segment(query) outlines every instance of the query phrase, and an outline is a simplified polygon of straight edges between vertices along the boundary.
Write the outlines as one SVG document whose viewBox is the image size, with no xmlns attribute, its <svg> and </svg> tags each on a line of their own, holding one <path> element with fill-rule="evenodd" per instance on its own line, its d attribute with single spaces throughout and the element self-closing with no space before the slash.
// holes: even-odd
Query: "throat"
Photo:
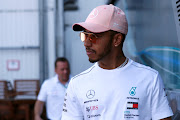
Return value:
<svg viewBox="0 0 180 120">
<path fill-rule="evenodd" d="M 121 60 L 115 61 L 114 62 L 110 60 L 109 61 L 111 62 L 105 62 L 105 63 L 101 61 L 102 62 L 99 61 L 98 63 L 99 67 L 103 68 L 104 69 L 109 69 L 109 70 L 118 68 L 122 68 L 128 63 L 129 59 L 125 57 L 121 58 Z"/>
<path fill-rule="evenodd" d="M 124 62 L 116 68 L 122 68 L 123 67 L 128 63 L 129 59 L 127 57 Z"/>
<path fill-rule="evenodd" d="M 68 78 L 67 80 L 59 79 L 59 82 L 62 82 L 60 83 L 64 85 L 68 82 Z"/>
</svg>

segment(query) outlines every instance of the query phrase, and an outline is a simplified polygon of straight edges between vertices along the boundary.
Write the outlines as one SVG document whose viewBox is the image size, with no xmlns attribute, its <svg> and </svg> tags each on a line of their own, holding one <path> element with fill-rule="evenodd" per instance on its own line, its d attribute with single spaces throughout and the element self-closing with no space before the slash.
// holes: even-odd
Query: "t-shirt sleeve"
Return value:
<svg viewBox="0 0 180 120">
<path fill-rule="evenodd" d="M 39 93 L 37 99 L 41 101 L 45 102 L 47 98 L 47 81 L 45 81 L 42 85 Z"/>
<path fill-rule="evenodd" d="M 71 80 L 68 86 L 65 97 L 64 102 L 62 114 L 62 116 L 61 120 L 83 120 L 83 115 L 80 104 L 78 100 L 76 93 L 75 95 L 75 90 L 73 86 L 73 82 L 72 81 L 74 80 Z"/>
<path fill-rule="evenodd" d="M 164 85 L 162 80 L 159 74 L 157 74 L 157 76 L 154 82 L 154 86 L 152 96 L 152 120 L 156 120 L 165 118 L 169 117 L 173 115 L 172 111 L 169 105 L 165 91 Z"/>
</svg>

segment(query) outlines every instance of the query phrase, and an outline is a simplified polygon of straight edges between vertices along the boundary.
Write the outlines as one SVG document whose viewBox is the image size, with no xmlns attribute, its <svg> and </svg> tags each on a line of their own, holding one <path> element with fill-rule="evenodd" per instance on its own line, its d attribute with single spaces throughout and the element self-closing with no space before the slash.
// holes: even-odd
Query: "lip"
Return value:
<svg viewBox="0 0 180 120">
<path fill-rule="evenodd" d="M 95 54 L 95 51 L 91 49 L 86 49 L 86 54 L 89 55 Z"/>
</svg>

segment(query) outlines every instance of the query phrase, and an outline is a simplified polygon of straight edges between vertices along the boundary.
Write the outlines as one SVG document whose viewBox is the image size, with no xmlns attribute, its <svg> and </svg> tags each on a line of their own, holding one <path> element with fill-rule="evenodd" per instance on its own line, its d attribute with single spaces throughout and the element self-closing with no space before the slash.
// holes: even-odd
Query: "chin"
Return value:
<svg viewBox="0 0 180 120">
<path fill-rule="evenodd" d="M 89 62 L 94 63 L 100 61 L 98 60 L 94 60 L 89 58 Z"/>
</svg>

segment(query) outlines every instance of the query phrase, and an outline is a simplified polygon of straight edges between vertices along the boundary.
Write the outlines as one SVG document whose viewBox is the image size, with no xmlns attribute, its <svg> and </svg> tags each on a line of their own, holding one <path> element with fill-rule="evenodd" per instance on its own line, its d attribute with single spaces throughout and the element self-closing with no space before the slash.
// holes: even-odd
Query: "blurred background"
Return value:
<svg viewBox="0 0 180 120">
<path fill-rule="evenodd" d="M 73 23 L 85 21 L 86 18 L 93 8 L 100 5 L 107 4 L 113 4 L 121 8 L 126 13 L 129 26 L 129 30 L 123 47 L 126 56 L 136 61 L 149 66 L 159 71 L 164 81 L 169 101 L 174 113 L 178 115 L 180 108 L 180 0 L 1 0 L 0 3 L 0 80 L 7 81 L 8 87 L 9 90 L 14 89 L 16 80 L 37 80 L 39 88 L 44 80 L 55 75 L 54 68 L 54 62 L 57 57 L 66 57 L 70 62 L 72 76 L 76 75 L 90 67 L 92 64 L 88 61 L 83 44 L 80 40 L 79 36 L 79 32 L 73 32 L 72 27 Z"/>
</svg>

